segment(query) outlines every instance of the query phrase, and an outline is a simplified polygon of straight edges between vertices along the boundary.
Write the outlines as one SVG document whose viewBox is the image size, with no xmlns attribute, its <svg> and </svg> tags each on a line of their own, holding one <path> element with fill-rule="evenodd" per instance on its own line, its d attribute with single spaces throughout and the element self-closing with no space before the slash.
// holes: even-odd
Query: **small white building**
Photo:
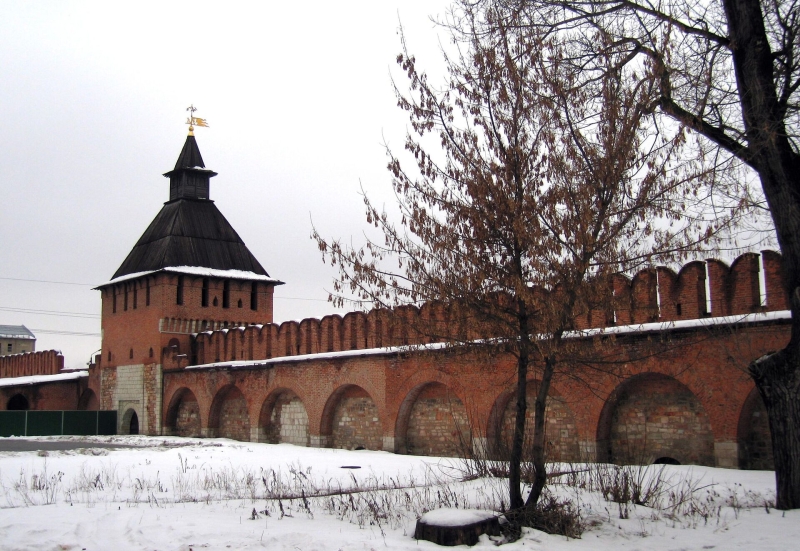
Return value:
<svg viewBox="0 0 800 551">
<path fill-rule="evenodd" d="M 0 356 L 4 356 L 9 355 L 35 351 L 36 336 L 23 325 L 13 326 L 15 325 L 0 325 Z"/>
</svg>

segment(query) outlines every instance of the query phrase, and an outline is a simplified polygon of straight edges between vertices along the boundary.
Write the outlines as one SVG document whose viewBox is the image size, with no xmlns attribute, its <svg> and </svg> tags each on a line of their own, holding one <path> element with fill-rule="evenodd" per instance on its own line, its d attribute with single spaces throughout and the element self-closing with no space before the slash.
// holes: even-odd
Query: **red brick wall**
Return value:
<svg viewBox="0 0 800 551">
<path fill-rule="evenodd" d="M 25 376 L 58 374 L 64 368 L 64 359 L 60 352 L 53 350 L 46 351 L 28 352 L 6 356 L 0 356 L 0 378 L 22 377 Z"/>
<path fill-rule="evenodd" d="M 83 390 L 81 379 L 35 385 L 0 387 L 0 410 L 6 410 L 9 401 L 18 394 L 24 396 L 28 403 L 28 410 L 71 410 L 78 409 L 78 403 L 80 395 Z"/>
</svg>

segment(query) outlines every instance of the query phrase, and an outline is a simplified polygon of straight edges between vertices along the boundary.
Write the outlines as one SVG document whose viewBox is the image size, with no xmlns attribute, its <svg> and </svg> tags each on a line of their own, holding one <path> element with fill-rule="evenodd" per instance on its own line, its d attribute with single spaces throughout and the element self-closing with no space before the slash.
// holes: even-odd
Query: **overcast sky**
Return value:
<svg viewBox="0 0 800 551">
<path fill-rule="evenodd" d="M 2 2 L 0 15 L 0 324 L 24 324 L 37 335 L 37 349 L 62 349 L 68 367 L 83 366 L 100 344 L 100 296 L 91 286 L 108 281 L 168 197 L 168 180 L 160 175 L 173 167 L 187 134 L 185 107 L 193 103 L 211 127 L 195 132 L 206 166 L 220 174 L 211 181 L 211 197 L 269 273 L 288 283 L 276 289 L 275 318 L 278 322 L 334 312 L 326 301 L 333 274 L 310 239 L 311 221 L 325 235 L 358 241 L 365 223 L 359 190 L 362 186 L 380 200 L 391 201 L 383 140 L 401 150 L 407 121 L 396 106 L 389 74 L 402 78 L 393 61 L 400 48 L 398 28 L 402 20 L 411 52 L 434 74 L 441 69 L 439 41 L 447 38 L 429 19 L 447 8 L 446 0 L 361 2 L 246 3 L 146 2 L 123 5 L 115 2 Z"/>
</svg>

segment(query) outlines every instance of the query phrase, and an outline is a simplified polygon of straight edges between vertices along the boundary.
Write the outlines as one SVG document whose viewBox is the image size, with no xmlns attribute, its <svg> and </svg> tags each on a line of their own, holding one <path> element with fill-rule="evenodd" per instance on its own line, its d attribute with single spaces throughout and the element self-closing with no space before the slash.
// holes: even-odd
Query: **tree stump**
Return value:
<svg viewBox="0 0 800 551">
<path fill-rule="evenodd" d="M 417 522 L 414 537 L 418 539 L 423 539 L 443 546 L 452 546 L 465 544 L 471 546 L 477 544 L 480 534 L 500 535 L 500 525 L 498 519 L 498 514 L 492 511 L 468 509 L 438 509 L 425 513 Z"/>
</svg>

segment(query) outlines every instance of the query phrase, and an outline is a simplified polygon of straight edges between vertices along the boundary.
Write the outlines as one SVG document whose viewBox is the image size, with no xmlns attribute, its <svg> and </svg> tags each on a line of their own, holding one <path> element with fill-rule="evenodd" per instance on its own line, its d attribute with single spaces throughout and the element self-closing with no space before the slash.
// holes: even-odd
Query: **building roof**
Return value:
<svg viewBox="0 0 800 551">
<path fill-rule="evenodd" d="M 194 136 L 189 135 L 186 141 L 174 169 L 164 175 L 170 178 L 170 198 L 150 224 L 114 275 L 110 283 L 123 277 L 146 272 L 151 273 L 177 267 L 192 267 L 216 271 L 237 272 L 242 280 L 242 273 L 251 273 L 253 280 L 268 280 L 276 284 L 282 283 L 272 278 L 249 250 L 237 233 L 208 196 L 208 179 L 217 174 L 205 168 Z"/>
<path fill-rule="evenodd" d="M 0 325 L 0 338 L 6 338 L 23 339 L 32 340 L 36 339 L 35 335 L 23 325 Z"/>
</svg>

